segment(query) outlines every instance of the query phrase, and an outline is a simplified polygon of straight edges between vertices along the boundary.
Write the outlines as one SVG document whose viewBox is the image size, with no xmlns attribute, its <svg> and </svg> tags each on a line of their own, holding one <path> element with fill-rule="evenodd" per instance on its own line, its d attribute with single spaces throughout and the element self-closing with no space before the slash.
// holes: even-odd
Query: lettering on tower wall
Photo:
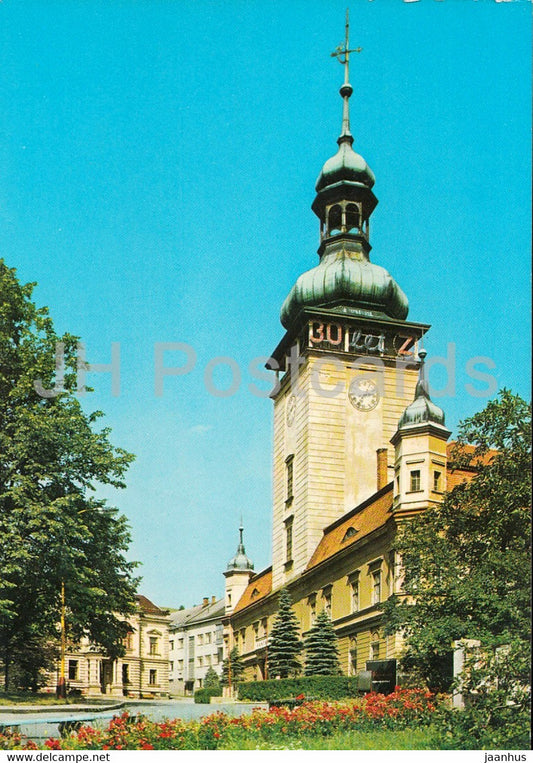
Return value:
<svg viewBox="0 0 533 763">
<path fill-rule="evenodd" d="M 380 331 L 345 325 L 336 322 L 328 323 L 317 321 L 309 321 L 307 347 L 320 350 L 364 354 L 376 356 L 413 356 L 412 348 L 418 337 L 408 334 Z"/>
</svg>

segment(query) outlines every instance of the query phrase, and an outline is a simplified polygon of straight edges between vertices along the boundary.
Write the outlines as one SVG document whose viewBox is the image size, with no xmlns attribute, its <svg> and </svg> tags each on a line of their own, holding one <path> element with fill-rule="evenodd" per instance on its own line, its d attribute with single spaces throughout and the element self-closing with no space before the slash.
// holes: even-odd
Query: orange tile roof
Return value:
<svg viewBox="0 0 533 763">
<path fill-rule="evenodd" d="M 270 567 L 251 578 L 248 585 L 234 610 L 234 613 L 240 611 L 253 604 L 265 598 L 272 590 L 272 568 Z"/>
<path fill-rule="evenodd" d="M 136 597 L 138 608 L 141 612 L 148 614 L 165 614 L 165 610 L 163 610 L 151 602 L 148 598 L 143 595 L 137 595 Z"/>
<path fill-rule="evenodd" d="M 467 455 L 471 456 L 476 452 L 477 448 L 474 446 L 466 444 L 459 445 L 457 441 L 453 441 L 447 444 L 447 457 L 452 460 L 454 456 L 454 451 L 457 447 L 458 454 L 462 452 Z M 490 449 L 482 455 L 473 459 L 471 466 L 472 471 L 475 471 L 477 465 L 489 465 L 498 453 L 498 450 Z"/>
<path fill-rule="evenodd" d="M 325 528 L 324 533 L 307 566 L 306 570 L 311 569 L 340 551 L 350 546 L 384 525 L 389 517 L 393 499 L 392 483 L 390 483 L 368 499 L 355 509 L 351 511 L 329 526 Z M 354 529 L 349 532 L 350 528 Z"/>
<path fill-rule="evenodd" d="M 305 571 L 308 571 L 382 527 L 391 516 L 393 493 L 393 483 L 391 482 L 362 503 L 325 528 L 323 536 L 310 559 Z M 263 599 L 272 592 L 272 568 L 270 567 L 252 578 L 234 610 L 236 612 L 243 610 L 252 604 Z M 475 475 L 475 461 L 470 469 L 447 469 L 447 490 L 450 491 L 459 484 L 471 481 Z M 498 452 L 491 449 L 479 459 L 479 463 L 488 464 Z M 456 442 L 450 442 L 447 446 L 447 453 L 450 458 Z M 464 450 L 468 453 L 474 453 L 475 446 L 465 445 Z"/>
<path fill-rule="evenodd" d="M 307 565 L 307 571 L 344 549 L 355 543 L 384 525 L 390 516 L 393 495 L 391 482 L 360 505 L 324 529 L 324 534 Z M 447 468 L 447 490 L 450 491 L 458 485 L 472 480 L 476 473 L 475 469 L 476 461 L 473 461 L 471 468 L 454 469 Z M 495 457 L 497 451 L 491 450 L 478 459 L 478 463 L 486 465 Z M 450 458 L 457 442 L 450 442 L 447 447 L 447 453 Z M 462 449 L 469 454 L 475 453 L 476 448 L 466 444 Z"/>
</svg>

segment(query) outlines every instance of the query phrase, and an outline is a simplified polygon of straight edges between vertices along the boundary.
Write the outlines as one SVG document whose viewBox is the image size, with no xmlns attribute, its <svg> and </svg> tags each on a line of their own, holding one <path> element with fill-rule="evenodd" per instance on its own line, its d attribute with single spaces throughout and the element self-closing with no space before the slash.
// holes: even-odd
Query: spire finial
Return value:
<svg viewBox="0 0 533 763">
<path fill-rule="evenodd" d="M 349 45 L 349 10 L 348 7 L 346 11 L 345 34 L 345 39 L 344 44 L 340 44 L 330 56 L 336 57 L 339 62 L 344 65 L 344 83 L 340 89 L 340 93 L 343 98 L 343 112 L 342 131 L 337 143 L 347 142 L 353 144 L 353 137 L 350 130 L 349 109 L 349 99 L 353 92 L 353 88 L 349 82 L 349 55 L 354 52 L 358 53 L 362 51 L 361 46 L 350 50 Z"/>
<path fill-rule="evenodd" d="M 423 349 L 421 349 L 418 354 L 420 361 L 419 377 L 415 392 L 415 399 L 418 397 L 423 397 L 430 398 L 428 383 L 426 378 L 425 363 L 425 359 L 428 353 Z"/>
</svg>

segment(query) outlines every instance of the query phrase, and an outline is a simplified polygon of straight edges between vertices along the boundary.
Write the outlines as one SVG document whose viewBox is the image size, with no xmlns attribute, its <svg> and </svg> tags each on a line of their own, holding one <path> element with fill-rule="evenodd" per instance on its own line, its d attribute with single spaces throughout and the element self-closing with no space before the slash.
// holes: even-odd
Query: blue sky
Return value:
<svg viewBox="0 0 533 763">
<path fill-rule="evenodd" d="M 110 363 L 112 341 L 121 344 L 121 395 L 114 398 L 108 373 L 90 377 L 96 392 L 83 405 L 104 410 L 115 443 L 137 454 L 125 491 L 107 496 L 129 516 L 133 535 L 131 557 L 142 561 L 143 592 L 159 604 L 188 606 L 223 591 L 222 571 L 236 547 L 240 514 L 244 516 L 246 549 L 259 570 L 270 562 L 272 402 L 249 393 L 251 359 L 269 355 L 283 335 L 278 309 L 297 276 L 317 263 L 318 223 L 310 209 L 316 177 L 324 161 L 335 152 L 341 121 L 341 66 L 328 55 L 343 38 L 345 3 L 334 0 L 225 0 L 76 0 L 2 0 L 0 11 L 0 253 L 24 281 L 37 281 L 36 302 L 49 306 L 57 328 L 82 337 L 91 363 Z M 530 2 L 487 0 L 351 0 L 351 40 L 364 51 L 353 59 L 351 114 L 355 146 L 374 170 L 379 204 L 372 218 L 372 260 L 390 270 L 410 299 L 410 319 L 433 324 L 425 345 L 431 356 L 448 356 L 450 342 L 456 347 L 455 394 L 438 397 L 450 426 L 484 406 L 486 398 L 465 393 L 467 359 L 480 355 L 493 359 L 495 382 L 529 397 L 530 338 Z M 165 379 L 163 396 L 154 396 L 154 346 L 155 342 L 188 343 L 198 355 L 191 373 Z M 208 393 L 203 377 L 208 363 L 218 356 L 233 357 L 243 376 L 236 394 L 222 398 Z M 213 381 L 221 387 L 230 385 L 229 371 L 219 367 Z M 434 387 L 445 387 L 444 369 L 432 369 Z M 182 362 L 184 355 L 168 353 L 166 364 Z"/>
</svg>

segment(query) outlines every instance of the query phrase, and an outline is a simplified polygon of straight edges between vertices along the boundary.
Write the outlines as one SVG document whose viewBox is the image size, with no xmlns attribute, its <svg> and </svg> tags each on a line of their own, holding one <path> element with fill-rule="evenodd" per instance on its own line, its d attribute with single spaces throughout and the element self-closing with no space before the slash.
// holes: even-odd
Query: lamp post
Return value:
<svg viewBox="0 0 533 763">
<path fill-rule="evenodd" d="M 60 673 L 56 692 L 59 699 L 66 699 L 65 661 L 66 641 L 65 605 L 65 584 L 63 579 L 61 582 L 61 615 L 60 619 L 61 635 L 60 669 Z"/>
</svg>

